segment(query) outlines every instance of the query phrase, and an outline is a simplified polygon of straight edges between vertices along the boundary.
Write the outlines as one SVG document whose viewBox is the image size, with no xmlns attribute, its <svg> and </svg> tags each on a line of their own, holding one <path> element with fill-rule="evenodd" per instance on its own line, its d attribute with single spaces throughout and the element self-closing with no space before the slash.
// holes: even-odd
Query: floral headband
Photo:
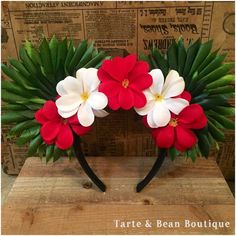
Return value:
<svg viewBox="0 0 236 236">
<path fill-rule="evenodd" d="M 151 180 L 160 168 L 166 155 L 170 155 L 172 159 L 181 154 L 194 160 L 198 156 L 208 157 L 211 145 L 218 147 L 217 141 L 224 141 L 224 134 L 221 130 L 234 128 L 234 122 L 227 117 L 234 115 L 234 109 L 227 100 L 234 95 L 233 81 L 235 76 L 227 74 L 234 64 L 222 62 L 226 55 L 219 55 L 217 51 L 211 53 L 212 41 L 202 43 L 198 40 L 190 43 L 186 49 L 182 38 L 172 44 L 163 56 L 155 47 L 148 56 L 142 55 L 139 60 L 132 54 L 125 57 L 106 57 L 104 52 L 95 50 L 92 44 L 88 46 L 86 41 L 81 42 L 75 49 L 72 42 L 65 39 L 61 42 L 54 37 L 48 42 L 45 38 L 37 49 L 29 41 L 19 50 L 20 60 L 9 59 L 10 66 L 2 65 L 2 70 L 11 80 L 2 82 L 2 99 L 4 103 L 3 108 L 2 123 L 16 123 L 10 131 L 10 135 L 19 137 L 16 144 L 22 145 L 29 142 L 29 156 L 36 153 L 41 157 L 45 157 L 47 162 L 51 160 L 55 161 L 62 156 L 76 156 L 82 167 L 89 177 L 102 191 L 106 191 L 106 186 L 96 175 L 87 163 L 80 144 L 80 137 L 91 130 L 96 117 L 101 118 L 108 116 L 107 107 L 114 111 L 120 109 L 127 110 L 134 109 L 142 118 L 144 124 L 150 131 L 159 150 L 157 159 L 149 173 L 136 187 L 137 192 L 141 191 Z"/>
</svg>

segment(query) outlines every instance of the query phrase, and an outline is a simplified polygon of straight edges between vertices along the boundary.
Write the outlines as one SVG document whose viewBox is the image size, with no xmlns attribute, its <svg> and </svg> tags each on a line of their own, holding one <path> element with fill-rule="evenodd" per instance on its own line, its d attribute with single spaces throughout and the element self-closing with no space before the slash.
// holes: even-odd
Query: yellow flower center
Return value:
<svg viewBox="0 0 236 236">
<path fill-rule="evenodd" d="M 125 88 L 127 88 L 129 85 L 129 80 L 128 79 L 124 79 L 122 82 L 122 86 Z"/>
<path fill-rule="evenodd" d="M 81 97 L 83 101 L 86 101 L 87 100 L 89 96 L 87 92 L 85 92 L 81 94 Z"/>
<path fill-rule="evenodd" d="M 162 101 L 163 100 L 163 96 L 161 94 L 158 94 L 154 95 L 155 102 L 156 101 Z"/>
<path fill-rule="evenodd" d="M 178 125 L 178 122 L 176 118 L 172 118 L 169 123 L 170 126 L 175 127 Z"/>
</svg>

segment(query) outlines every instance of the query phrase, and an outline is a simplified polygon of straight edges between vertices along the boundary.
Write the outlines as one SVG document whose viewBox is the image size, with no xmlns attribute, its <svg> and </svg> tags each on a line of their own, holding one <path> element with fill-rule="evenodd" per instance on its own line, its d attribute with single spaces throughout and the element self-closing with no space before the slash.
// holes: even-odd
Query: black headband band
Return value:
<svg viewBox="0 0 236 236">
<path fill-rule="evenodd" d="M 82 150 L 81 144 L 81 140 L 79 136 L 73 132 L 74 139 L 73 146 L 77 160 L 78 160 L 81 166 L 84 171 L 92 181 L 102 192 L 106 192 L 106 186 L 98 177 L 93 171 L 89 165 L 85 158 L 85 156 Z M 167 153 L 167 149 L 159 149 L 157 158 L 153 166 L 149 172 L 144 179 L 137 184 L 136 188 L 136 192 L 141 192 L 144 187 L 153 179 L 161 167 L 163 163 Z"/>
</svg>

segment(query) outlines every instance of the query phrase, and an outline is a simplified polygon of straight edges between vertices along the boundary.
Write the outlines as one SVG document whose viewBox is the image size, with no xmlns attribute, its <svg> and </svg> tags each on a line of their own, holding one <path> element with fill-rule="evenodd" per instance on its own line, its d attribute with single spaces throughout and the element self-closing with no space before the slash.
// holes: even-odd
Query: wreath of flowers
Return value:
<svg viewBox="0 0 236 236">
<path fill-rule="evenodd" d="M 234 129 L 234 122 L 226 116 L 234 116 L 234 108 L 228 101 L 234 94 L 234 88 L 232 84 L 234 76 L 227 73 L 233 68 L 233 63 L 223 63 L 226 54 L 218 54 L 219 50 L 212 52 L 212 40 L 202 44 L 200 40 L 190 42 L 186 49 L 183 38 L 179 38 L 178 42 L 173 42 L 164 55 L 154 48 L 149 55 L 141 55 L 140 60 L 134 55 L 129 55 L 123 58 L 119 57 L 110 58 L 106 56 L 104 52 L 94 49 L 93 44 L 89 45 L 86 40 L 75 47 L 72 42 L 66 38 L 61 41 L 54 36 L 50 41 L 43 39 L 38 49 L 27 41 L 19 50 L 20 60 L 10 59 L 9 66 L 2 65 L 2 70 L 11 80 L 2 82 L 2 100 L 4 101 L 2 123 L 16 123 L 10 131 L 10 137 L 19 136 L 17 144 L 21 145 L 30 142 L 28 156 L 37 153 L 47 161 L 51 160 L 55 161 L 61 156 L 67 155 L 70 157 L 74 155 L 73 146 L 75 135 L 81 136 L 91 131 L 95 117 L 105 117 L 110 114 L 104 110 L 107 106 L 114 111 L 120 109 L 127 110 L 134 109 L 142 118 L 144 125 L 149 128 L 157 147 L 167 150 L 172 159 L 181 153 L 193 160 L 198 156 L 208 157 L 211 145 L 218 147 L 218 141 L 224 141 L 223 129 Z"/>
</svg>

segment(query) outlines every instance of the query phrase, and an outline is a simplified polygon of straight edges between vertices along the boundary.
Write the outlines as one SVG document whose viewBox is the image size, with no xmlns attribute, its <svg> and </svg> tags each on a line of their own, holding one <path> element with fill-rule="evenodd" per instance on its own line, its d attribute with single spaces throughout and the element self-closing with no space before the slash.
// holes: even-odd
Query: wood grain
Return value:
<svg viewBox="0 0 236 236">
<path fill-rule="evenodd" d="M 135 187 L 137 183 L 148 171 L 155 159 L 150 157 L 89 157 L 88 160 L 96 172 L 107 185 L 107 193 L 101 193 L 90 181 L 83 172 L 76 160 L 69 161 L 65 159 L 53 164 L 45 165 L 37 158 L 28 158 L 13 187 L 3 208 L 2 221 L 2 234 L 234 234 L 234 199 L 222 175 L 213 159 L 206 160 L 200 159 L 194 164 L 188 160 L 180 159 L 174 162 L 166 160 L 158 176 L 140 193 L 135 193 Z M 183 224 L 185 219 L 193 221 L 230 221 L 230 228 L 217 228 L 186 228 Z M 128 228 L 116 227 L 114 220 L 133 220 L 143 222 L 148 219 L 153 223 L 153 227 Z M 156 220 L 171 221 L 179 221 L 181 226 L 177 228 L 157 228 L 155 224 Z"/>
</svg>

